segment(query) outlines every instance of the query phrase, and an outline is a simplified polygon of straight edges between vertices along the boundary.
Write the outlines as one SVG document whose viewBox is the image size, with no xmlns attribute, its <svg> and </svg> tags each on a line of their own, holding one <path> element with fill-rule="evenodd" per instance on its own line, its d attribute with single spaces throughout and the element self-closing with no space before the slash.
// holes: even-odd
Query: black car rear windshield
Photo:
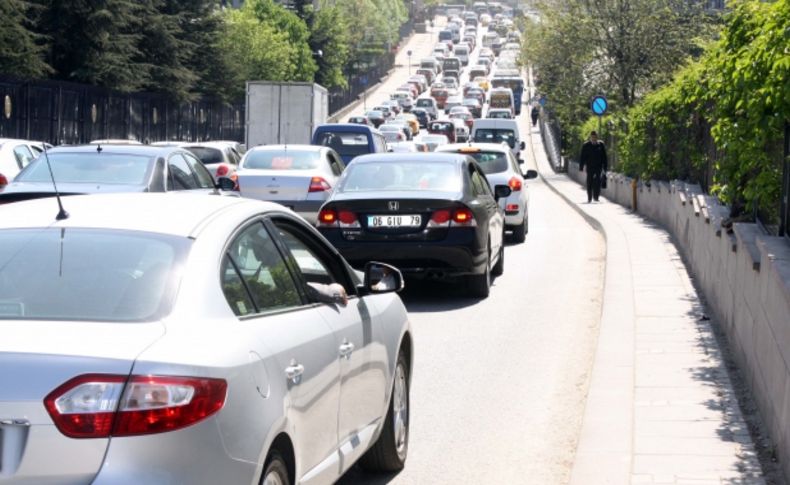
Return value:
<svg viewBox="0 0 790 485">
<path fill-rule="evenodd" d="M 319 135 L 316 144 L 326 146 L 333 148 L 336 152 L 342 156 L 356 156 L 366 154 L 371 152 L 367 136 L 362 133 L 352 133 L 324 132 Z"/>
<path fill-rule="evenodd" d="M 205 147 L 187 147 L 186 149 L 192 153 L 204 164 L 219 164 L 224 162 L 223 154 L 221 150 L 215 148 Z"/>
<path fill-rule="evenodd" d="M 320 153 L 316 151 L 282 150 L 284 151 L 253 151 L 248 153 L 242 167 L 248 169 L 296 170 L 306 170 L 318 168 L 320 160 Z"/>
<path fill-rule="evenodd" d="M 418 191 L 423 190 L 453 192 L 459 192 L 461 188 L 461 174 L 459 166 L 455 163 L 449 162 L 430 162 L 391 161 L 387 162 L 374 162 L 349 165 L 338 188 L 338 192 L 395 191 Z"/>
<path fill-rule="evenodd" d="M 160 318 L 169 312 L 174 298 L 180 270 L 190 246 L 188 238 L 133 231 L 62 228 L 16 229 L 0 231 L 0 319 L 29 320 L 60 320 L 126 322 L 148 321 Z"/>
<path fill-rule="evenodd" d="M 513 130 L 505 129 L 479 129 L 475 131 L 474 137 L 474 141 L 480 143 L 497 143 L 506 142 L 511 148 L 515 148 L 515 134 Z"/>
<path fill-rule="evenodd" d="M 90 183 L 114 185 L 141 185 L 145 184 L 153 165 L 155 158 L 150 156 L 97 152 L 93 151 L 84 153 L 50 153 L 48 156 L 55 179 L 59 183 Z M 51 183 L 51 178 L 44 157 L 40 157 L 29 165 L 17 177 L 15 181 Z"/>
</svg>

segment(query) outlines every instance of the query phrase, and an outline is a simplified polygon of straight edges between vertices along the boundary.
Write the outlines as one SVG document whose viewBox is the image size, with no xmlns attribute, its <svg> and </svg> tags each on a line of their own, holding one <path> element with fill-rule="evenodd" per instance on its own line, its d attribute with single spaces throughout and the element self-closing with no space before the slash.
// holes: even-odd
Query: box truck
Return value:
<svg viewBox="0 0 790 485">
<path fill-rule="evenodd" d="M 246 91 L 246 144 L 249 149 L 259 145 L 284 144 L 309 144 L 315 127 L 327 122 L 328 114 L 328 94 L 326 88 L 313 83 L 258 81 L 248 81 Z"/>
</svg>

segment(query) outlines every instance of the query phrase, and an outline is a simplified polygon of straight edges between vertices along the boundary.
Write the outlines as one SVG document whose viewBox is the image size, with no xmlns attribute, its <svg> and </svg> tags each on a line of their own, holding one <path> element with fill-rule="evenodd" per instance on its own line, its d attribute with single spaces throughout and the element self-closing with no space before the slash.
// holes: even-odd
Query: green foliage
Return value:
<svg viewBox="0 0 790 485">
<path fill-rule="evenodd" d="M 369 64 L 386 52 L 390 45 L 398 42 L 399 27 L 408 19 L 408 13 L 402 0 L 341 0 L 336 3 L 342 15 L 348 22 L 348 29 L 349 43 L 352 47 L 349 64 Z"/>
<path fill-rule="evenodd" d="M 790 114 L 790 1 L 767 3 L 754 0 L 741 0 L 734 3 L 721 38 L 700 61 L 683 69 L 671 83 L 652 93 L 626 114 L 628 130 L 621 142 L 622 168 L 628 173 L 646 178 L 687 178 L 707 185 L 725 201 L 736 207 L 774 209 L 780 193 L 783 128 Z"/>
<path fill-rule="evenodd" d="M 321 54 L 317 56 L 318 71 L 316 77 L 316 82 L 326 87 L 346 86 L 347 84 L 344 74 L 344 69 L 349 59 L 350 50 L 347 20 L 337 6 L 323 5 L 319 12 L 311 12 L 309 20 L 310 24 L 310 46 L 313 52 Z"/>
<path fill-rule="evenodd" d="M 293 78 L 285 80 L 302 81 L 312 81 L 317 69 L 309 43 L 310 34 L 305 22 L 294 13 L 277 4 L 272 0 L 247 0 L 241 12 L 253 13 L 259 22 L 271 25 L 279 32 L 286 32 L 292 55 Z"/>
<path fill-rule="evenodd" d="M 144 16 L 146 5 L 132 0 L 74 0 L 70 1 L 42 0 L 43 12 L 36 28 L 49 39 L 47 60 L 55 71 L 55 76 L 60 79 L 97 85 L 127 91 L 139 89 L 149 82 L 149 65 L 139 62 L 141 51 L 138 47 L 142 38 L 140 21 Z"/>
<path fill-rule="evenodd" d="M 36 78 L 42 77 L 52 70 L 43 59 L 43 50 L 40 44 L 40 37 L 32 31 L 31 18 L 34 12 L 31 4 L 22 0 L 3 0 L 0 4 L 0 72 L 6 73 L 23 78 L 27 77 Z"/>
</svg>

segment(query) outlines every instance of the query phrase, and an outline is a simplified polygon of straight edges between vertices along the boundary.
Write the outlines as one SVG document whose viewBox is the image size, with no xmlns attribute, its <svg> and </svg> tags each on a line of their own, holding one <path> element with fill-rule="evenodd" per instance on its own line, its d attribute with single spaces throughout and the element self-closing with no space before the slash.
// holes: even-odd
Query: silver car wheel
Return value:
<svg viewBox="0 0 790 485">
<path fill-rule="evenodd" d="M 396 368 L 395 383 L 393 393 L 393 409 L 394 417 L 393 422 L 396 452 L 401 460 L 405 460 L 407 452 L 408 440 L 409 404 L 406 375 L 403 365 L 399 363 Z"/>
</svg>

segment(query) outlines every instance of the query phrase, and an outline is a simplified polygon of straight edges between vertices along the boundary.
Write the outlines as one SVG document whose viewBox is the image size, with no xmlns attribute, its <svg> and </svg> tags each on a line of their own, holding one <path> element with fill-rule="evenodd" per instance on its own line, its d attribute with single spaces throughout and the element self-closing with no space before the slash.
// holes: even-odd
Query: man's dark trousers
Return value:
<svg viewBox="0 0 790 485">
<path fill-rule="evenodd" d="M 592 200 L 598 201 L 600 193 L 601 187 L 601 171 L 596 170 L 592 170 L 592 167 L 587 167 L 587 176 L 586 183 L 588 199 L 588 202 Z"/>
</svg>

